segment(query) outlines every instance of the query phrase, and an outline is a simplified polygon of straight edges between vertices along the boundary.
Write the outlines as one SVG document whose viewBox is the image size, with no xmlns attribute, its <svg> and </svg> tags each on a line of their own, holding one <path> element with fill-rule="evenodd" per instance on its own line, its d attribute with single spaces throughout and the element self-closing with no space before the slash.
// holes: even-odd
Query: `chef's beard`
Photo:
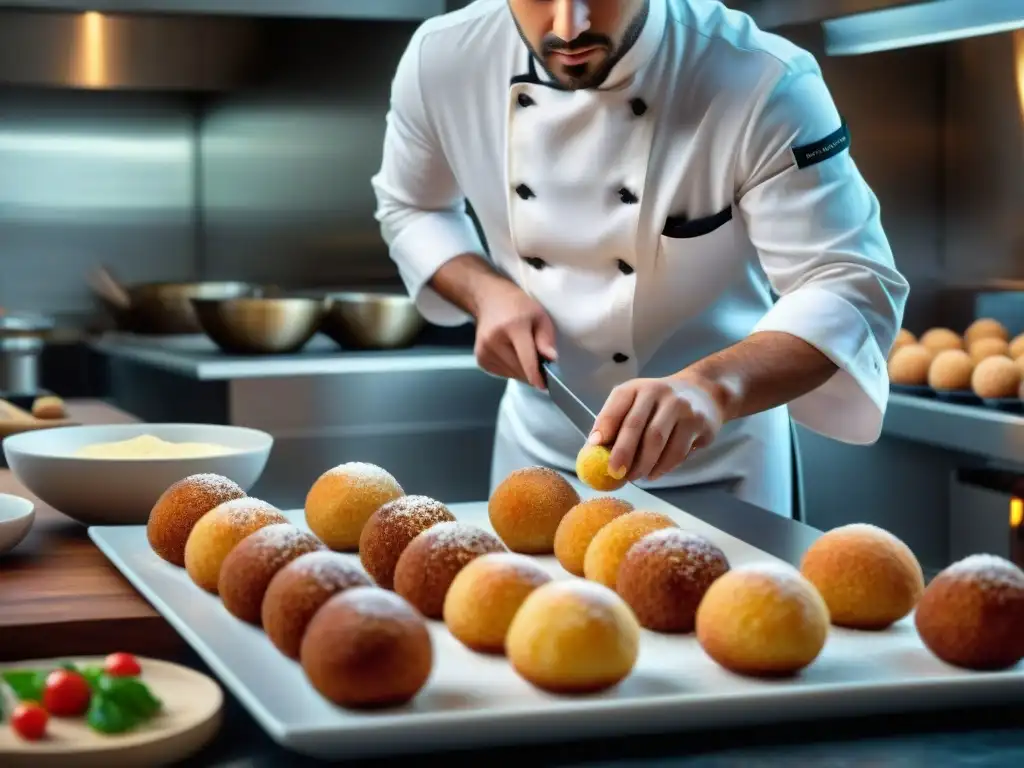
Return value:
<svg viewBox="0 0 1024 768">
<path fill-rule="evenodd" d="M 640 36 L 648 16 L 649 2 L 644 2 L 624 31 L 620 44 L 615 48 L 610 38 L 598 33 L 585 32 L 569 43 L 552 35 L 547 35 L 541 43 L 541 52 L 537 51 L 527 39 L 513 13 L 513 19 L 524 43 L 548 75 L 562 87 L 568 90 L 600 88 L 614 67 L 632 47 Z M 596 45 L 605 46 L 606 56 L 595 64 L 589 63 L 561 67 L 562 75 L 556 74 L 548 64 L 552 51 L 570 51 Z"/>
</svg>

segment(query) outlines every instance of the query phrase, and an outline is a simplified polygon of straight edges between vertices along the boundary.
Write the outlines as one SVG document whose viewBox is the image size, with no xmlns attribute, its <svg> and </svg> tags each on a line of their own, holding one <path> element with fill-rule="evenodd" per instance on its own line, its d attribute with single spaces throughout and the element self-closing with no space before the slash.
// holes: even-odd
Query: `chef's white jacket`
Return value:
<svg viewBox="0 0 1024 768">
<path fill-rule="evenodd" d="M 427 319 L 440 326 L 461 324 L 470 318 L 431 289 L 429 279 L 449 258 L 486 249 L 466 210 L 467 199 L 477 217 L 491 263 L 545 307 L 557 328 L 559 361 L 568 384 L 597 411 L 613 386 L 634 378 L 666 376 L 757 331 L 781 331 L 804 339 L 835 362 L 840 370 L 824 385 L 784 407 L 728 424 L 714 443 L 648 488 L 734 480 L 740 497 L 785 515 L 791 512 L 789 416 L 811 430 L 848 443 L 869 444 L 879 436 L 888 394 L 886 357 L 900 323 L 909 286 L 894 266 L 875 198 L 850 156 L 850 137 L 813 56 L 713 0 L 653 0 L 640 36 L 599 90 L 561 90 L 529 54 L 504 0 L 479 0 L 464 9 L 428 20 L 413 36 L 394 77 L 382 165 L 373 181 L 382 231 L 408 290 Z M 544 393 L 511 381 L 499 413 L 492 485 L 518 466 L 538 463 L 571 470 L 582 439 Z"/>
</svg>

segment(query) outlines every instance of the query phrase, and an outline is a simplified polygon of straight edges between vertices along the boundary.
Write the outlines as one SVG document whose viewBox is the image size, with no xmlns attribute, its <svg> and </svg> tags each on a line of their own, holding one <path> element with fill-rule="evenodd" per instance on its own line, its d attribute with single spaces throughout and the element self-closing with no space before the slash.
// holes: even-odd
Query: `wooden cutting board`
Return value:
<svg viewBox="0 0 1024 768">
<path fill-rule="evenodd" d="M 105 735 L 91 730 L 83 719 L 49 718 L 47 738 L 34 742 L 27 742 L 19 738 L 10 727 L 10 704 L 6 707 L 0 727 L 0 766 L 7 768 L 89 768 L 96 766 L 153 767 L 175 764 L 196 753 L 215 736 L 220 726 L 224 696 L 218 684 L 206 675 L 179 665 L 157 660 L 141 658 L 142 679 L 163 705 L 163 711 L 147 724 L 125 734 Z M 0 670 L 14 668 L 43 669 L 54 668 L 67 659 L 31 661 L 3 665 Z M 103 658 L 78 658 L 70 660 L 78 666 L 103 665 Z"/>
<path fill-rule="evenodd" d="M 179 635 L 128 583 L 89 539 L 87 529 L 35 498 L 9 471 L 0 467 L 0 492 L 26 497 L 36 503 L 36 519 L 28 536 L 15 551 L 0 559 L 0 661 L 79 654 L 101 654 L 109 651 L 112 637 L 117 639 L 118 650 L 156 657 L 174 656 L 185 646 Z M 66 403 L 70 419 L 81 424 L 115 424 L 138 423 L 135 417 L 99 401 L 70 401 Z"/>
<path fill-rule="evenodd" d="M 59 419 L 38 419 L 29 412 L 5 400 L 0 399 L 0 439 L 16 434 L 29 431 L 75 425 L 75 421 L 69 418 Z"/>
</svg>

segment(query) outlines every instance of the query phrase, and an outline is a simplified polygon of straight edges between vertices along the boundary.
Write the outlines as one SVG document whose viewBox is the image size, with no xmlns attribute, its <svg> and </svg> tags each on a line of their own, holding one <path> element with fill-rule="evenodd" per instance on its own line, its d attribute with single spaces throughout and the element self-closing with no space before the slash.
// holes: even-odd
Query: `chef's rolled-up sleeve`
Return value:
<svg viewBox="0 0 1024 768">
<path fill-rule="evenodd" d="M 448 260 L 466 253 L 483 254 L 482 243 L 467 212 L 465 202 L 428 116 L 421 81 L 421 58 L 426 30 L 422 27 L 413 37 L 401 59 L 392 83 L 390 108 L 387 114 L 382 166 L 371 182 L 377 199 L 376 217 L 392 258 L 397 265 L 406 288 L 427 320 L 438 325 L 455 326 L 471 319 L 465 312 L 436 293 L 429 285 L 431 278 Z"/>
<path fill-rule="evenodd" d="M 813 59 L 803 70 L 792 70 L 777 81 L 752 115 L 743 152 L 739 156 L 740 188 L 738 206 L 769 282 L 779 297 L 754 330 L 789 333 L 817 348 L 839 367 L 826 384 L 788 404 L 792 419 L 816 432 L 847 443 L 870 444 L 879 438 L 889 391 L 886 359 L 901 323 L 909 286 L 894 264 L 893 256 L 881 224 L 878 200 L 859 173 L 850 153 L 850 137 Z"/>
</svg>

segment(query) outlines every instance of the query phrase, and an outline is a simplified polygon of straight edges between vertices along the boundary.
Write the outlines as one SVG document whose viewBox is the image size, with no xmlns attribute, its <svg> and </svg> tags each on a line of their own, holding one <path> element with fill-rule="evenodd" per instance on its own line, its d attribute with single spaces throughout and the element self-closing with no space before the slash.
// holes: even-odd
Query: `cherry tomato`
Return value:
<svg viewBox="0 0 1024 768">
<path fill-rule="evenodd" d="M 122 652 L 112 654 L 107 657 L 104 666 L 104 670 L 110 677 L 131 677 L 141 675 L 141 666 L 135 657 L 131 654 Z"/>
<path fill-rule="evenodd" d="M 25 740 L 32 741 L 40 740 L 45 734 L 49 717 L 47 711 L 41 706 L 35 703 L 28 702 L 18 705 L 14 710 L 11 717 L 11 725 L 16 734 Z"/>
<path fill-rule="evenodd" d="M 43 697 L 43 704 L 49 713 L 58 717 L 77 717 L 83 715 L 88 709 L 91 697 L 91 690 L 89 684 L 82 675 L 76 672 L 64 669 L 57 669 L 50 673 L 46 679 Z"/>
</svg>

